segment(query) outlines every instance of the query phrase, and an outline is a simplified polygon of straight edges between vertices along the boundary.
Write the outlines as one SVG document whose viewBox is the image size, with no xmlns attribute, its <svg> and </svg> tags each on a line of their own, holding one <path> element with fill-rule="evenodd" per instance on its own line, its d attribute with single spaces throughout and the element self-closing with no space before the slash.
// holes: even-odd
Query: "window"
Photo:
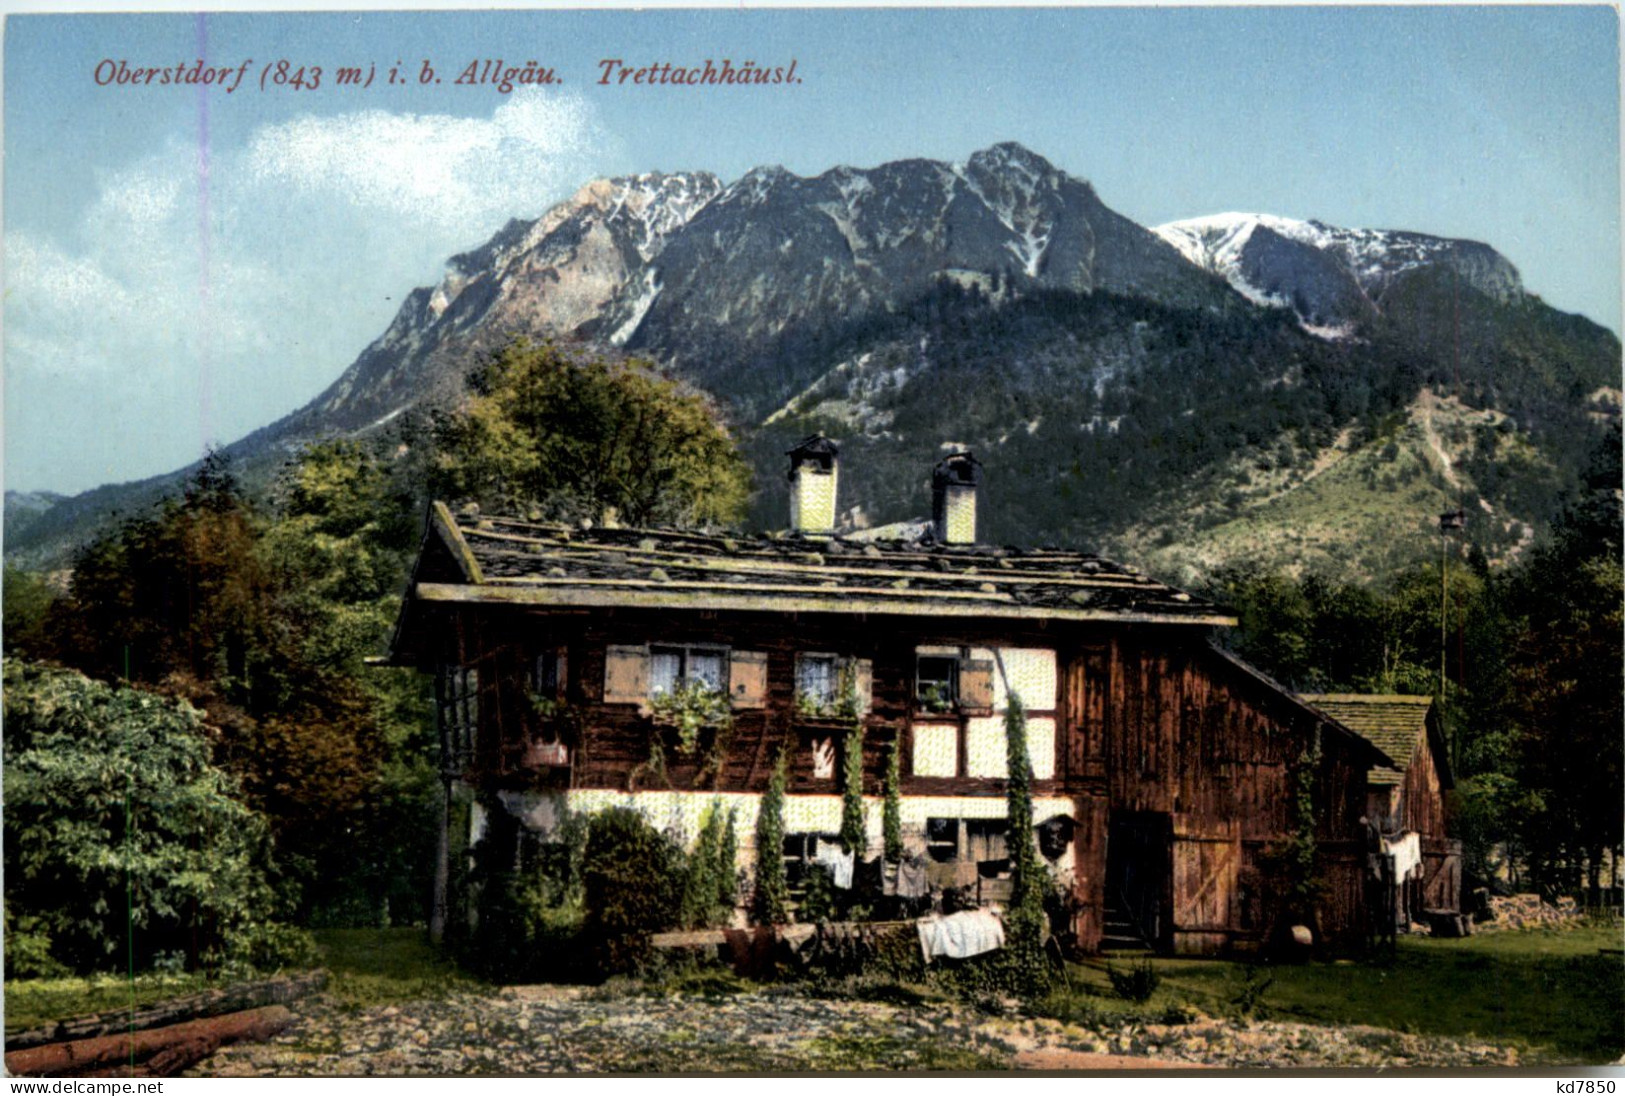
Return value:
<svg viewBox="0 0 1625 1096">
<path fill-rule="evenodd" d="M 820 848 L 842 848 L 839 835 L 826 833 L 798 832 L 785 834 L 782 846 L 782 857 L 785 867 L 787 884 L 797 891 L 805 885 L 808 867 L 817 862 Z"/>
<path fill-rule="evenodd" d="M 550 700 L 563 699 L 565 682 L 565 655 L 563 649 L 550 649 L 538 654 L 533 665 L 531 684 L 533 692 L 539 696 Z"/>
<path fill-rule="evenodd" d="M 683 682 L 698 683 L 715 692 L 726 692 L 727 662 L 726 652 L 720 649 L 684 646 L 651 646 L 649 650 L 649 696 L 657 696 L 672 692 Z"/>
<path fill-rule="evenodd" d="M 796 663 L 796 681 L 798 705 L 818 714 L 833 710 L 838 700 L 840 660 L 835 655 L 821 654 L 799 654 Z"/>
<path fill-rule="evenodd" d="M 984 877 L 995 877 L 1009 872 L 1008 823 L 1006 819 L 965 819 L 967 859 L 983 867 Z"/>
<path fill-rule="evenodd" d="M 828 653 L 803 652 L 796 655 L 795 668 L 795 714 L 803 719 L 819 720 L 842 717 L 849 696 L 855 701 L 858 714 L 867 714 L 870 709 L 872 688 L 872 664 L 870 660 Z"/>
<path fill-rule="evenodd" d="M 1009 872 L 1008 829 L 1007 819 L 928 818 L 926 825 L 927 852 L 931 859 L 940 863 L 961 862 L 979 865 L 985 878 L 997 878 Z"/>
<path fill-rule="evenodd" d="M 927 852 L 931 859 L 940 863 L 955 862 L 959 857 L 959 820 L 955 818 L 928 818 L 926 828 Z"/>
<path fill-rule="evenodd" d="M 983 712 L 991 710 L 994 665 L 989 657 L 977 657 L 978 653 L 967 648 L 922 646 L 916 649 L 916 678 L 915 701 L 918 710 L 931 713 L 945 713 L 957 710 Z"/>
<path fill-rule="evenodd" d="M 603 702 L 614 704 L 636 704 L 647 714 L 651 698 L 670 693 L 683 681 L 699 683 L 716 692 L 727 694 L 735 709 L 761 709 L 767 702 L 767 655 L 763 652 L 732 650 L 713 644 L 674 644 L 650 645 L 608 644 L 605 650 Z M 561 650 L 559 676 L 564 681 L 563 655 Z"/>
<path fill-rule="evenodd" d="M 461 765 L 471 757 L 475 743 L 478 718 L 479 671 L 475 668 L 443 664 L 439 668 L 436 678 L 437 705 L 441 736 L 443 763 L 449 766 Z"/>
<path fill-rule="evenodd" d="M 916 688 L 916 699 L 919 706 L 929 711 L 939 712 L 951 709 L 957 700 L 959 663 L 957 658 L 932 655 L 921 655 L 917 661 Z"/>
</svg>

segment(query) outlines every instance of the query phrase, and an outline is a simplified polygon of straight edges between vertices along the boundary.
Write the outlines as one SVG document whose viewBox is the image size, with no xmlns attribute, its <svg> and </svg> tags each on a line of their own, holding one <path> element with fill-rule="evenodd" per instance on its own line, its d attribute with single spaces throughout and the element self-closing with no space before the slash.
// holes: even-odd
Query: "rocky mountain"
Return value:
<svg viewBox="0 0 1625 1096">
<path fill-rule="evenodd" d="M 678 232 L 723 191 L 718 179 L 708 173 L 644 175 L 592 182 L 535 221 L 512 221 L 481 248 L 452 258 L 439 285 L 414 289 L 386 330 L 316 401 L 263 432 L 261 443 L 337 430 L 351 431 L 380 425 L 413 404 L 448 404 L 459 392 L 472 352 L 511 333 L 564 335 L 600 320 Z"/>
<path fill-rule="evenodd" d="M 1224 277 L 1231 286 L 1257 304 L 1291 309 L 1305 325 L 1327 335 L 1348 336 L 1380 313 L 1385 296 L 1402 278 L 1426 270 L 1447 270 L 1464 285 L 1497 301 L 1512 301 L 1524 293 L 1518 272 L 1510 262 L 1486 244 L 1400 231 L 1346 228 L 1261 214 L 1229 213 L 1162 224 L 1152 231 L 1178 249 L 1191 263 Z"/>
<path fill-rule="evenodd" d="M 651 356 L 715 395 L 758 468 L 757 524 L 783 522 L 782 448 L 817 429 L 842 440 L 846 522 L 860 528 L 918 517 L 929 465 L 944 445 L 973 446 L 989 467 L 988 537 L 1018 542 L 1064 542 L 1154 554 L 1184 571 L 1291 542 L 1243 519 L 1259 506 L 1292 515 L 1283 500 L 1310 481 L 1343 482 L 1308 472 L 1414 436 L 1438 443 L 1403 466 L 1434 489 L 1411 500 L 1424 530 L 1441 493 L 1490 505 L 1499 522 L 1484 526 L 1486 552 L 1504 554 L 1543 519 L 1606 399 L 1618 386 L 1619 340 L 1524 293 L 1514 267 L 1486 244 L 1237 213 L 1145 229 L 1108 208 L 1090 186 L 1019 145 L 999 144 L 954 164 L 919 159 L 803 177 L 771 166 L 726 185 L 707 173 L 648 174 L 593 182 L 534 221 L 513 221 L 481 248 L 452 259 L 440 284 L 413 291 L 387 330 L 312 404 L 230 447 L 253 477 L 265 478 L 287 451 L 317 436 L 395 431 L 404 412 L 453 404 L 477 355 L 517 334 L 579 341 L 590 351 Z M 162 489 L 164 480 L 61 500 L 7 531 L 8 557 L 57 559 L 98 515 Z M 1449 430 L 1396 432 L 1434 394 L 1464 408 Z M 1394 492 L 1363 473 L 1336 504 L 1387 512 Z M 1331 542 L 1320 557 L 1369 574 L 1373 551 Z M 1495 443 L 1481 439 L 1473 410 L 1494 413 Z M 1171 539 L 1203 547 L 1170 555 Z"/>
<path fill-rule="evenodd" d="M 902 307 L 943 280 L 997 292 L 1055 288 L 1085 293 L 1100 289 L 1195 305 L 1218 305 L 1228 294 L 1221 281 L 1196 270 L 1168 243 L 1104 206 L 1091 187 L 1018 145 L 1005 144 L 974 154 L 962 165 L 910 159 L 864 171 L 841 166 L 809 180 L 776 167 L 755 169 L 725 188 L 711 174 L 655 174 L 595 181 L 534 222 L 512 222 L 484 247 L 451 260 L 442 283 L 413 291 L 391 325 L 323 395 L 267 432 L 263 442 L 325 429 L 361 429 L 424 399 L 443 402 L 458 392 L 470 355 L 494 334 L 574 335 L 666 362 L 743 409 L 745 418 L 774 407 L 817 372 L 808 368 L 809 346 L 840 324 Z"/>
</svg>

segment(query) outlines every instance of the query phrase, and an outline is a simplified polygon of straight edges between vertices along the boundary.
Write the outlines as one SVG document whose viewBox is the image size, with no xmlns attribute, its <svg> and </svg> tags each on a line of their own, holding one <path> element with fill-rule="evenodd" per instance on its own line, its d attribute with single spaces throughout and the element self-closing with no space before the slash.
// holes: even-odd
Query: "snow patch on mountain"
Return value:
<svg viewBox="0 0 1625 1096">
<path fill-rule="evenodd" d="M 651 267 L 646 267 L 638 276 L 638 292 L 631 305 L 629 314 L 626 319 L 610 336 L 610 343 L 619 346 L 624 345 L 636 332 L 661 290 L 657 271 Z"/>
<path fill-rule="evenodd" d="M 1433 265 L 1453 270 L 1467 285 L 1496 299 L 1509 300 L 1522 293 L 1516 268 L 1492 248 L 1476 242 L 1395 230 L 1339 227 L 1316 220 L 1301 220 L 1260 213 L 1231 212 L 1161 224 L 1151 230 L 1196 266 L 1224 277 L 1233 288 L 1257 304 L 1295 309 L 1306 330 L 1321 337 L 1342 338 L 1352 334 L 1351 307 L 1380 308 L 1382 295 L 1401 275 Z M 1305 264 L 1305 247 L 1325 257 Z"/>
</svg>

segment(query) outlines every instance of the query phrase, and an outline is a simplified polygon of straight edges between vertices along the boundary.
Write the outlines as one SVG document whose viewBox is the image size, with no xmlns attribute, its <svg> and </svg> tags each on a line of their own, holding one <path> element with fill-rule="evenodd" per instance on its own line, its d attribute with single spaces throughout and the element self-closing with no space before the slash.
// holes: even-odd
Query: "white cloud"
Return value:
<svg viewBox="0 0 1625 1096">
<path fill-rule="evenodd" d="M 488 120 L 366 111 L 329 118 L 303 118 L 261 129 L 248 149 L 244 168 L 266 184 L 292 186 L 310 194 L 326 190 L 345 194 L 356 205 L 412 217 L 428 217 L 447 227 L 489 222 L 511 209 L 516 195 L 533 195 L 556 187 L 559 161 L 579 161 L 593 130 L 588 109 L 581 101 L 551 97 L 532 91 L 511 96 Z"/>
<path fill-rule="evenodd" d="M 412 286 L 433 280 L 446 257 L 483 242 L 510 217 L 534 218 L 598 171 L 603 140 L 590 109 L 578 99 L 526 89 L 509 97 L 487 118 L 363 111 L 262 125 L 241 147 L 213 149 L 205 166 L 195 145 L 178 141 L 99 175 L 97 196 L 68 235 L 12 230 L 6 235 L 6 485 L 71 490 L 163 472 L 196 458 L 207 443 L 231 441 L 312 399 L 382 330 Z M 74 435 L 96 436 L 96 445 L 81 444 Z"/>
</svg>

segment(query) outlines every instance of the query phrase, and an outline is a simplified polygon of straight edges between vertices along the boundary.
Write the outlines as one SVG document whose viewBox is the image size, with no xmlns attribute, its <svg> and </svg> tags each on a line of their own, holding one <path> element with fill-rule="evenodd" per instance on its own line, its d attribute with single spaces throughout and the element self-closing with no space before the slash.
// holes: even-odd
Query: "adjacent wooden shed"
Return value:
<svg viewBox="0 0 1625 1096">
<path fill-rule="evenodd" d="M 1399 870 L 1406 877 L 1397 881 L 1394 912 L 1397 925 L 1421 921 L 1426 910 L 1461 911 L 1461 842 L 1450 838 L 1445 793 L 1454 786 L 1436 706 L 1430 697 L 1372 694 L 1305 694 L 1302 699 L 1366 738 L 1394 760 L 1394 764 L 1374 766 L 1368 775 L 1365 811 L 1375 841 L 1382 842 L 1385 855 L 1401 857 Z M 1418 858 L 1413 871 L 1405 872 L 1409 859 L 1413 834 Z"/>
</svg>

